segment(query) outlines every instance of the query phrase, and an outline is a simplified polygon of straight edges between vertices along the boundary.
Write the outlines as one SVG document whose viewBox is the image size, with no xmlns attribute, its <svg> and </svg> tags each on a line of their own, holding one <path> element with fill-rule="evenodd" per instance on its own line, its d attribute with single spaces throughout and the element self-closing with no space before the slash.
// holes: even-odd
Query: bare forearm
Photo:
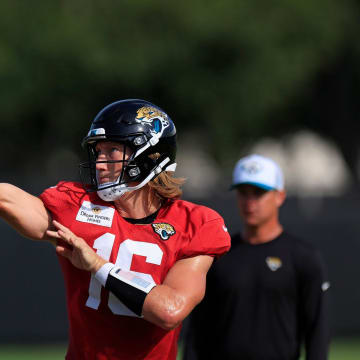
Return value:
<svg viewBox="0 0 360 360">
<path fill-rule="evenodd" d="M 189 314 L 197 302 L 195 301 L 191 301 L 183 294 L 179 293 L 165 285 L 158 285 L 148 294 L 145 300 L 143 308 L 143 315 L 145 319 L 167 330 L 170 330 L 177 327 Z"/>
<path fill-rule="evenodd" d="M 208 256 L 198 256 L 193 258 L 185 259 L 178 261 L 168 274 L 163 284 L 155 287 L 146 297 L 143 308 L 143 315 L 145 319 L 165 329 L 169 330 L 178 326 L 190 313 L 193 309 L 203 298 L 205 294 L 206 280 L 206 274 L 214 259 Z"/>
<path fill-rule="evenodd" d="M 45 239 L 45 232 L 49 227 L 50 221 L 50 217 L 41 200 L 10 184 L 0 183 L 0 217 L 4 219 L 7 223 L 22 235 L 34 240 L 40 240 Z"/>
</svg>

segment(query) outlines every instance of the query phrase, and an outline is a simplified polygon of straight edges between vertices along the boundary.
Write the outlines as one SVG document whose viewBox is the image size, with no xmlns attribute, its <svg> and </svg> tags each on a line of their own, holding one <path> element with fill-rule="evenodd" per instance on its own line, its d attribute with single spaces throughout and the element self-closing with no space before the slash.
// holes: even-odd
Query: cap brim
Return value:
<svg viewBox="0 0 360 360">
<path fill-rule="evenodd" d="M 274 190 L 275 190 L 275 188 L 261 183 L 253 182 L 244 182 L 240 183 L 232 184 L 229 189 L 230 190 L 236 189 L 237 188 L 242 185 L 250 185 L 255 186 L 267 191 Z"/>
</svg>

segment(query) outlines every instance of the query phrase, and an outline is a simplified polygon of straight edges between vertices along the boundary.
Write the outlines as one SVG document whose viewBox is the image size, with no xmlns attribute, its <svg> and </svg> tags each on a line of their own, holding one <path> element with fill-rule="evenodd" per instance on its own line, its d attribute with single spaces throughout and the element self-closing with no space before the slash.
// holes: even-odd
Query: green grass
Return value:
<svg viewBox="0 0 360 360">
<path fill-rule="evenodd" d="M 332 341 L 330 348 L 329 356 L 329 360 L 360 360 L 360 338 L 337 338 Z M 300 360 L 304 360 L 305 357 L 303 353 Z"/>
<path fill-rule="evenodd" d="M 5 345 L 0 345 L 0 360 L 64 360 L 66 349 L 66 345 L 59 345 Z M 360 338 L 348 338 L 346 339 L 334 339 L 331 344 L 329 360 L 360 360 Z M 181 348 L 180 353 L 177 360 L 181 360 Z"/>
<path fill-rule="evenodd" d="M 66 349 L 66 345 L 0 345 L 0 359 L 5 360 L 63 360 L 65 357 Z"/>
<path fill-rule="evenodd" d="M 330 356 L 329 360 L 356 360 L 360 359 L 360 338 L 352 338 L 350 339 L 337 339 L 332 342 L 330 349 Z"/>
</svg>

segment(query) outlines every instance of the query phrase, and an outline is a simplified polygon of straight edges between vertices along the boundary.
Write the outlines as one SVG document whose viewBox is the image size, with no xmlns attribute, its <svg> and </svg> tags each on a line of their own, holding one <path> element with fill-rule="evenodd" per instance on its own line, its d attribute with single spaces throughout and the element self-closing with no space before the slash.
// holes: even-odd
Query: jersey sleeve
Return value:
<svg viewBox="0 0 360 360">
<path fill-rule="evenodd" d="M 218 216 L 218 218 L 210 220 L 198 225 L 193 235 L 189 240 L 186 246 L 181 250 L 180 254 L 180 258 L 191 257 L 201 255 L 208 255 L 218 257 L 226 253 L 230 248 L 230 244 L 231 242 L 229 234 L 222 218 Z"/>
<path fill-rule="evenodd" d="M 66 221 L 67 215 L 78 199 L 80 192 L 76 192 L 73 183 L 63 182 L 59 182 L 57 185 L 46 189 L 40 196 L 40 198 L 43 202 L 45 206 L 50 212 L 53 218 L 61 222 L 66 226 Z"/>
</svg>

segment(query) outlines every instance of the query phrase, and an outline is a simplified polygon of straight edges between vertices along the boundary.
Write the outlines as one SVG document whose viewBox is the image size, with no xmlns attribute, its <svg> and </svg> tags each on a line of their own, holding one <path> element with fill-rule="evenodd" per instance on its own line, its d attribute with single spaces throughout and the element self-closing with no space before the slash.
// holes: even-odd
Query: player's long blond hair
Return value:
<svg viewBox="0 0 360 360">
<path fill-rule="evenodd" d="M 186 179 L 184 178 L 178 178 L 174 177 L 174 173 L 169 171 L 165 171 L 160 174 L 154 179 L 148 183 L 149 187 L 154 191 L 156 196 L 162 200 L 169 199 L 177 199 L 181 197 L 182 193 L 181 186 L 185 183 Z M 150 158 L 155 159 L 161 155 L 158 153 L 154 153 L 156 154 L 149 155 Z"/>
</svg>

